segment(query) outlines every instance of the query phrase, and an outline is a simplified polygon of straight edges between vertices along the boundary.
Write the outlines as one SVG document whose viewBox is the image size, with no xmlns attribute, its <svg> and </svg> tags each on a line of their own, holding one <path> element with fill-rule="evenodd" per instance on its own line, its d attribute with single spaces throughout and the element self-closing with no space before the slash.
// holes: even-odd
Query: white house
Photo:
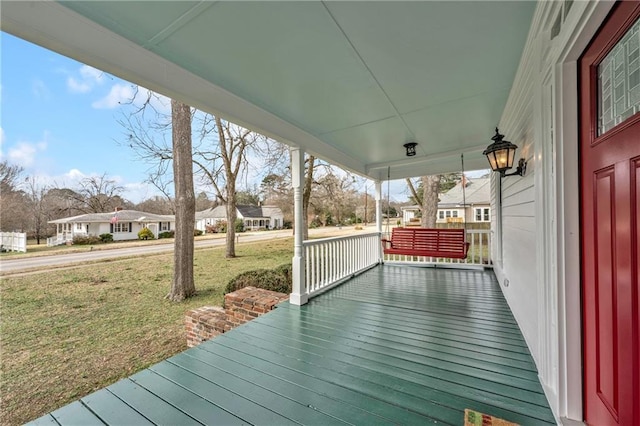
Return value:
<svg viewBox="0 0 640 426">
<path fill-rule="evenodd" d="M 489 223 L 491 218 L 490 211 L 491 196 L 490 189 L 490 178 L 477 178 L 475 179 L 465 179 L 466 185 L 463 194 L 462 181 L 441 196 L 438 204 L 437 223 L 460 222 L 478 223 L 482 222 Z"/>
<path fill-rule="evenodd" d="M 280 229 L 283 225 L 283 214 L 280 208 L 273 206 L 261 206 L 237 205 L 237 218 L 242 219 L 246 230 Z M 226 222 L 226 206 L 222 205 L 202 211 L 196 213 L 196 229 L 206 232 L 207 226 L 212 226 L 222 222 Z"/>
<path fill-rule="evenodd" d="M 64 244 L 68 241 L 72 241 L 75 236 L 97 236 L 108 233 L 113 235 L 114 241 L 138 239 L 137 233 L 144 228 L 149 228 L 157 236 L 161 232 L 175 230 L 175 217 L 171 215 L 160 215 L 132 210 L 116 210 L 115 212 L 105 213 L 91 213 L 49 221 L 49 223 L 56 225 L 57 232 L 55 237 L 49 239 L 47 244 L 52 245 Z"/>
<path fill-rule="evenodd" d="M 491 220 L 491 207 L 490 178 L 466 179 L 465 193 L 463 194 L 461 181 L 447 192 L 439 196 L 440 200 L 438 204 L 436 223 L 489 223 Z M 419 226 L 420 224 L 418 213 L 420 211 L 419 206 L 410 206 L 402 207 L 404 226 Z"/>
<path fill-rule="evenodd" d="M 301 223 L 305 152 L 375 181 L 379 231 L 383 181 L 458 170 L 462 154 L 468 170 L 487 168 L 484 152 L 496 128 L 518 147 L 515 160 L 521 159 L 526 173 L 490 177 L 493 272 L 531 352 L 547 399 L 559 424 L 636 425 L 640 403 L 640 154 L 640 1 L 540 1 L 318 2 L 231 2 L 171 3 L 171 7 L 144 7 L 138 2 L 3 2 L 1 29 L 196 107 L 222 116 L 290 145 L 296 223 Z M 295 227 L 291 304 L 303 305 L 327 285 L 310 282 L 328 268 L 306 269 L 315 243 L 303 241 L 302 226 Z M 382 256 L 367 264 L 353 252 L 340 252 L 346 266 L 374 267 Z M 373 237 L 369 249 L 378 254 L 380 243 Z"/>
</svg>

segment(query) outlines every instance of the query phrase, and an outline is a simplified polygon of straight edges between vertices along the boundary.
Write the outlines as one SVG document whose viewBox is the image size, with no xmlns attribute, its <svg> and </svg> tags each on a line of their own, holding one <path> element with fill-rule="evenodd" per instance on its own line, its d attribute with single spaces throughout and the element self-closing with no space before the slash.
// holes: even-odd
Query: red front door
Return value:
<svg viewBox="0 0 640 426">
<path fill-rule="evenodd" d="M 581 211 L 583 320 L 584 408 L 585 421 L 591 425 L 640 425 L 640 293 L 638 285 L 640 271 L 638 229 L 640 214 L 640 1 L 624 1 L 617 5 L 581 57 L 579 66 L 581 99 L 580 108 Z"/>
</svg>

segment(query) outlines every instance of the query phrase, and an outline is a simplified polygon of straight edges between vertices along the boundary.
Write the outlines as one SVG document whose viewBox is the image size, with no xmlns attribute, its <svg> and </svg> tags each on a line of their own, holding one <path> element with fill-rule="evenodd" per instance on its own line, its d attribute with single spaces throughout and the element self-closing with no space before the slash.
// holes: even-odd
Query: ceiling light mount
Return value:
<svg viewBox="0 0 640 426">
<path fill-rule="evenodd" d="M 403 145 L 406 150 L 406 156 L 410 157 L 416 155 L 416 146 L 419 145 L 415 142 L 408 142 L 410 143 L 406 143 Z"/>
</svg>

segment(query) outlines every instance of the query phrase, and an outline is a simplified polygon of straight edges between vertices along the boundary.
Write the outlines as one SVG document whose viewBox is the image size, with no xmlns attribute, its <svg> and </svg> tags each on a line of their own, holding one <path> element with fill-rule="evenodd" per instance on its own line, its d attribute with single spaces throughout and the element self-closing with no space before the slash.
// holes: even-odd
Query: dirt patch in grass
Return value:
<svg viewBox="0 0 640 426">
<path fill-rule="evenodd" d="M 87 267 L 30 274 L 24 276 L 3 278 L 0 284 L 0 322 L 2 341 L 0 349 L 0 392 L 2 399 L 0 410 L 0 423 L 4 425 L 22 424 L 186 349 L 183 320 L 186 310 L 207 305 L 221 305 L 225 284 L 238 273 L 255 268 L 272 268 L 290 261 L 292 256 L 292 240 L 288 238 L 243 245 L 237 248 L 238 259 L 225 259 L 223 248 L 201 249 L 195 253 L 194 271 L 198 296 L 183 303 L 174 303 L 164 300 L 171 284 L 173 265 L 172 254 L 153 255 L 118 261 L 93 264 Z"/>
</svg>

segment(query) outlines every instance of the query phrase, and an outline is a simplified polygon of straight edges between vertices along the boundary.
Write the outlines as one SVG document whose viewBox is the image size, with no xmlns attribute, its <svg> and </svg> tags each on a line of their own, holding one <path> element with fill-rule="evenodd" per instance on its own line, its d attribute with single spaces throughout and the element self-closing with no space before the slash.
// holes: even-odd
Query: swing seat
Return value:
<svg viewBox="0 0 640 426">
<path fill-rule="evenodd" d="M 466 259 L 470 243 L 465 241 L 466 229 L 441 229 L 419 228 L 394 228 L 392 231 L 391 239 L 382 239 L 384 254 L 393 254 L 445 258 Z"/>
</svg>

